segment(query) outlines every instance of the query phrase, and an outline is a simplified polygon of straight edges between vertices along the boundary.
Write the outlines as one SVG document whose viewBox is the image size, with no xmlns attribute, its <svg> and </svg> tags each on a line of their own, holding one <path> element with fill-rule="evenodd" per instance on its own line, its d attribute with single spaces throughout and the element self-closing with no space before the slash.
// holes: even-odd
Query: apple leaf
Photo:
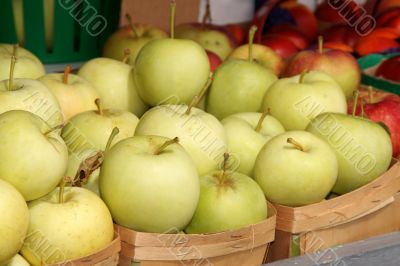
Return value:
<svg viewBox="0 0 400 266">
<path fill-rule="evenodd" d="M 380 122 L 376 122 L 381 126 L 382 126 L 389 135 L 390 136 L 391 136 L 391 132 L 389 127 L 383 122 L 379 121 Z"/>
<path fill-rule="evenodd" d="M 94 171 L 100 167 L 102 163 L 104 158 L 104 154 L 102 151 L 98 151 L 97 153 L 92 156 L 89 157 L 82 161 L 75 176 L 73 185 L 81 187 L 80 186 L 87 183 L 90 176 Z"/>
</svg>

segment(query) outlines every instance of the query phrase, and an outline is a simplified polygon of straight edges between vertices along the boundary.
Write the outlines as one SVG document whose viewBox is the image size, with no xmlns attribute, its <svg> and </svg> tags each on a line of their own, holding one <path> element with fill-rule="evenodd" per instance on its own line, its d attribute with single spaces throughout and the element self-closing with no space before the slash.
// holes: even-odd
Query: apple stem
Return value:
<svg viewBox="0 0 400 266">
<path fill-rule="evenodd" d="M 354 98 L 353 102 L 352 115 L 354 117 L 356 114 L 357 104 L 358 102 L 359 92 L 357 89 L 355 92 L 354 90 L 353 96 L 354 94 L 353 98 L 354 96 L 353 100 Z"/>
<path fill-rule="evenodd" d="M 118 127 L 114 127 L 108 139 L 106 146 L 105 151 L 108 151 L 111 146 L 111 144 L 114 139 L 119 132 L 119 128 Z"/>
<path fill-rule="evenodd" d="M 252 25 L 249 31 L 249 38 L 248 47 L 249 45 L 248 51 L 249 55 L 248 56 L 248 61 L 251 62 L 253 61 L 253 46 L 254 36 L 258 28 L 256 27 L 258 26 Z"/>
<path fill-rule="evenodd" d="M 261 115 L 258 121 L 257 125 L 255 129 L 256 132 L 260 132 L 260 131 L 262 127 L 263 121 L 264 121 L 266 116 L 270 113 L 270 108 L 267 108 Z"/>
<path fill-rule="evenodd" d="M 362 99 L 360 100 L 361 112 L 361 117 L 364 118 L 365 117 L 364 108 L 364 100 Z"/>
<path fill-rule="evenodd" d="M 170 38 L 173 39 L 174 39 L 175 22 L 176 7 L 176 3 L 175 0 L 171 0 L 170 7 Z"/>
<path fill-rule="evenodd" d="M 198 95 L 197 95 L 193 98 L 186 111 L 185 114 L 188 115 L 190 114 L 192 107 L 197 106 L 198 104 L 205 95 L 212 81 L 212 75 L 213 75 L 210 71 L 209 77 L 206 83 L 203 88 Z"/>
<path fill-rule="evenodd" d="M 59 185 L 59 204 L 63 204 L 64 202 L 64 190 L 66 183 L 65 178 L 62 178 L 62 179 Z"/>
<path fill-rule="evenodd" d="M 296 141 L 292 138 L 288 138 L 287 140 L 287 144 L 288 143 L 292 144 L 295 148 L 301 151 L 304 151 L 304 146 L 300 144 L 300 143 Z"/>
<path fill-rule="evenodd" d="M 174 138 L 165 142 L 159 147 L 154 151 L 154 155 L 158 155 L 166 148 L 172 144 L 177 143 L 179 142 L 179 138 L 177 137 Z"/>
<path fill-rule="evenodd" d="M 373 88 L 370 86 L 368 86 L 368 93 L 369 99 L 369 103 L 373 103 Z"/>
<path fill-rule="evenodd" d="M 72 69 L 71 65 L 67 65 L 66 67 L 65 65 L 64 71 L 63 82 L 64 84 L 68 84 L 68 77 Z"/>
<path fill-rule="evenodd" d="M 323 41 L 323 36 L 319 36 L 318 39 L 318 49 L 320 54 L 324 53 L 323 52 L 323 43 L 324 39 Z"/>
<path fill-rule="evenodd" d="M 225 152 L 223 155 L 224 158 L 222 167 L 222 171 L 220 175 L 218 176 L 218 180 L 220 184 L 223 184 L 225 179 L 227 168 L 228 170 L 228 161 L 230 156 L 228 155 L 230 154 Z"/>
<path fill-rule="evenodd" d="M 126 13 L 125 16 L 125 17 L 128 22 L 130 28 L 136 38 L 139 37 L 139 36 L 132 22 L 132 18 L 131 18 L 130 14 Z"/>
<path fill-rule="evenodd" d="M 10 67 L 9 79 L 8 86 L 8 90 L 13 90 L 13 79 L 15 66 L 17 59 L 17 54 L 18 44 L 14 44 L 13 46 L 13 50 L 11 58 Z"/>
<path fill-rule="evenodd" d="M 103 108 L 100 98 L 96 98 L 95 100 L 95 104 L 97 107 L 97 111 L 99 115 L 103 116 Z"/>
<path fill-rule="evenodd" d="M 308 71 L 306 68 L 305 71 L 304 69 L 300 75 L 299 82 L 300 84 L 303 83 L 305 75 L 306 73 L 307 75 Z"/>
<path fill-rule="evenodd" d="M 129 48 L 125 48 L 123 52 L 124 54 L 124 56 L 122 60 L 123 63 L 127 64 L 130 56 L 131 54 L 131 50 Z"/>
<path fill-rule="evenodd" d="M 61 129 L 64 127 L 64 124 L 61 124 L 56 126 L 52 128 L 51 128 L 43 134 L 45 135 L 46 136 L 50 133 L 56 130 Z"/>
<path fill-rule="evenodd" d="M 204 29 L 206 22 L 207 24 L 207 20 L 210 23 L 212 23 L 211 11 L 210 4 L 210 0 L 207 0 L 206 2 L 206 6 L 205 11 L 202 22 L 202 26 Z"/>
</svg>

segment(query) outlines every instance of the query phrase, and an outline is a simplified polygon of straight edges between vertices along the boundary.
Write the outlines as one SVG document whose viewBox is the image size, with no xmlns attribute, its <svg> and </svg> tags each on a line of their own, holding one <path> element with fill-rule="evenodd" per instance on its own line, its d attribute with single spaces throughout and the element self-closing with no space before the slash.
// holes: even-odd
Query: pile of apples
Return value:
<svg viewBox="0 0 400 266">
<path fill-rule="evenodd" d="M 321 38 L 318 49 L 296 53 L 285 66 L 281 57 L 270 48 L 252 42 L 257 29 L 254 25 L 249 31 L 249 43 L 234 48 L 223 30 L 206 25 L 174 25 L 175 3 L 171 2 L 171 35 L 149 26 L 130 24 L 111 36 L 104 49 L 105 54 L 116 59 L 103 57 L 89 60 L 74 75 L 68 65 L 62 73 L 45 73 L 42 63 L 30 52 L 15 45 L 0 44 L 0 53 L 0 142 L 0 265 L 16 265 L 22 263 L 34 265 L 53 264 L 89 255 L 107 246 L 114 239 L 113 222 L 134 230 L 155 233 L 176 232 L 189 233 L 211 233 L 235 229 L 262 221 L 268 217 L 266 199 L 279 205 L 298 206 L 320 202 L 332 192 L 340 195 L 358 188 L 381 175 L 390 165 L 393 153 L 399 153 L 399 97 L 370 90 L 368 95 L 363 91 L 358 95 L 360 72 L 354 57 L 343 51 L 324 49 Z M 350 107 L 353 114 L 346 115 Z"/>
</svg>

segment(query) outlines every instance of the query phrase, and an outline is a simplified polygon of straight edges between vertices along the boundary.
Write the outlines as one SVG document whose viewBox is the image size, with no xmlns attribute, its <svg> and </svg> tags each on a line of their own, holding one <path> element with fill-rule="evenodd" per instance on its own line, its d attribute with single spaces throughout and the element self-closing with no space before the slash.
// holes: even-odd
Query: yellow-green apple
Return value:
<svg viewBox="0 0 400 266">
<path fill-rule="evenodd" d="M 243 174 L 231 170 L 226 168 L 228 154 L 224 154 L 225 159 L 222 170 L 212 172 L 200 178 L 200 198 L 194 215 L 190 223 L 185 230 L 186 233 L 202 234 L 205 233 L 215 233 L 229 230 L 233 230 L 253 224 L 257 223 L 267 218 L 267 206 L 263 192 L 254 180 Z"/>
<path fill-rule="evenodd" d="M 10 184 L 0 179 L 0 211 L 1 215 L 0 224 L 0 265 L 8 265 L 7 263 L 16 255 L 22 246 L 26 234 L 28 229 L 29 221 L 29 213 L 27 205 L 22 195 Z"/>
<path fill-rule="evenodd" d="M 208 57 L 203 47 L 191 40 L 174 39 L 175 2 L 171 2 L 171 29 L 170 38 L 159 39 L 151 41 L 144 46 L 139 53 L 136 59 L 133 71 L 138 93 L 139 95 L 146 104 L 153 106 L 161 104 L 171 103 L 172 98 L 177 98 L 179 102 L 189 104 L 193 97 L 199 93 L 206 82 L 207 82 L 210 71 L 210 65 Z"/>
<path fill-rule="evenodd" d="M 68 154 L 67 147 L 62 139 L 56 129 L 50 128 L 47 123 L 37 116 L 30 112 L 18 110 L 11 110 L 0 115 L 0 148 L 0 178 L 6 180 L 17 188 L 24 197 L 26 201 L 30 201 L 46 195 L 56 187 L 65 172 L 67 165 Z"/>
<path fill-rule="evenodd" d="M 134 65 L 137 56 L 142 47 L 150 41 L 155 39 L 166 38 L 167 34 L 162 30 L 152 26 L 144 24 L 132 24 L 131 19 L 129 15 L 126 15 L 129 25 L 128 25 L 121 28 L 112 34 L 107 40 L 104 45 L 103 50 L 103 56 L 121 61 L 124 57 L 124 50 L 129 48 L 130 54 L 127 63 L 131 65 Z"/>
<path fill-rule="evenodd" d="M 2 43 L 4 44 L 0 44 L 0 81 L 4 80 L 9 78 L 10 68 L 10 64 L 11 60 L 14 53 L 17 60 L 17 62 L 13 71 L 15 78 L 27 78 L 36 79 L 44 75 L 45 75 L 45 70 L 43 65 L 39 59 L 33 54 L 27 50 L 23 48 L 10 44 L 6 44 Z M 15 50 L 15 52 L 12 51 Z"/>
<path fill-rule="evenodd" d="M 360 68 L 355 58 L 349 53 L 338 50 L 323 49 L 322 37 L 320 37 L 319 46 L 318 50 L 301 51 L 292 57 L 287 64 L 283 76 L 290 77 L 299 74 L 305 70 L 317 70 L 325 72 L 335 79 L 342 89 L 347 99 L 348 98 L 352 97 L 353 93 L 357 88 L 360 83 L 361 75 Z"/>
<path fill-rule="evenodd" d="M 39 81 L 45 85 L 53 94 L 57 99 L 60 105 L 64 120 L 67 121 L 76 114 L 87 111 L 96 109 L 96 105 L 94 103 L 95 99 L 99 98 L 99 95 L 95 88 L 87 81 L 79 76 L 74 74 L 70 74 L 71 68 L 70 66 L 66 66 L 63 73 L 51 73 L 39 78 Z"/>
<path fill-rule="evenodd" d="M 105 109 L 118 109 L 132 112 L 139 117 L 148 109 L 147 105 L 142 101 L 137 92 L 137 91 L 132 70 L 132 66 L 116 60 L 107 58 L 95 58 L 85 63 L 79 70 L 78 75 L 90 82 L 95 88 L 99 94 Z"/>
<path fill-rule="evenodd" d="M 258 29 L 254 26 L 250 30 L 249 35 L 250 39 L 248 48 L 249 50 L 249 56 L 247 60 L 235 59 L 230 59 L 221 64 L 214 74 L 213 81 L 209 92 L 207 98 L 206 110 L 218 118 L 218 120 L 235 113 L 246 112 L 256 112 L 260 110 L 263 98 L 270 85 L 278 79 L 272 71 L 253 61 L 252 50 L 252 43 L 255 31 Z"/>
<path fill-rule="evenodd" d="M 344 194 L 360 187 L 366 184 L 376 178 L 387 170 L 391 162 L 392 156 L 392 146 L 390 136 L 386 130 L 379 124 L 367 119 L 343 114 L 333 113 L 324 113 L 319 115 L 308 125 L 307 130 L 327 142 L 335 152 L 338 162 L 339 169 L 337 181 L 332 191 L 338 194 Z"/>
<path fill-rule="evenodd" d="M 28 235 L 20 252 L 32 266 L 51 265 L 66 262 L 92 254 L 104 248 L 112 241 L 114 234 L 112 217 L 104 202 L 94 193 L 86 189 L 78 187 L 66 187 L 61 189 L 57 188 L 47 195 L 28 204 L 30 216 L 30 222 L 28 231 Z"/>
<path fill-rule="evenodd" d="M 199 178 L 193 161 L 183 147 L 177 143 L 178 138 L 171 139 L 159 136 L 135 136 L 121 141 L 105 153 L 105 157 L 100 170 L 100 177 L 99 182 L 101 195 L 110 210 L 115 222 L 121 225 L 138 231 L 153 232 L 159 233 L 168 231 L 172 228 L 183 229 L 190 221 L 196 209 L 199 197 L 200 189 Z"/>
<path fill-rule="evenodd" d="M 310 121 L 319 114 L 325 112 L 331 112 L 346 113 L 347 109 L 346 99 L 343 92 L 334 79 L 327 74 L 319 71 L 312 71 L 308 72 L 304 72 L 300 75 L 295 76 L 288 78 L 283 78 L 277 81 L 269 88 L 264 97 L 262 110 L 270 108 L 272 116 L 278 119 L 287 130 L 304 130 Z"/>
<path fill-rule="evenodd" d="M 281 134 L 274 137 L 263 146 L 257 157 L 254 169 L 254 174 L 255 180 L 262 188 L 267 199 L 275 203 L 290 206 L 300 206 L 320 202 L 329 194 L 337 179 L 338 171 L 338 163 L 334 152 L 326 142 L 308 132 L 302 131 L 290 131 Z"/>
<path fill-rule="evenodd" d="M 218 168 L 222 159 L 222 155 L 226 150 L 226 136 L 224 128 L 220 122 L 212 115 L 194 107 L 183 105 L 162 105 L 153 108 L 146 112 L 140 120 L 135 131 L 135 135 L 157 135 L 171 138 L 178 136 L 181 144 L 192 158 L 197 168 L 199 175 L 204 175 Z"/>
<path fill-rule="evenodd" d="M 254 61 L 271 70 L 277 76 L 279 76 L 284 67 L 284 63 L 282 59 L 274 50 L 267 46 L 260 44 L 252 44 L 252 53 Z M 229 56 L 229 58 L 234 58 L 247 60 L 249 56 L 249 45 L 247 44 L 236 48 Z"/>
<path fill-rule="evenodd" d="M 30 264 L 20 255 L 19 254 L 15 255 L 6 265 L 7 266 L 30 266 Z"/>
<path fill-rule="evenodd" d="M 277 119 L 272 116 L 267 114 L 267 112 L 262 113 L 252 112 L 247 113 L 239 113 L 231 115 L 222 120 L 221 122 L 224 126 L 226 132 L 227 138 L 228 151 L 236 156 L 240 161 L 240 166 L 234 171 L 253 177 L 253 169 L 256 158 L 260 150 L 264 145 L 267 142 L 274 136 L 283 133 L 285 130 L 281 123 Z"/>
<path fill-rule="evenodd" d="M 112 132 L 114 127 L 118 127 L 119 133 L 113 140 L 112 145 L 125 138 L 133 136 L 139 120 L 136 116 L 129 112 L 116 109 L 103 109 L 99 98 L 96 102 L 98 110 L 94 111 L 88 111 L 77 115 L 70 119 L 62 130 L 61 136 L 63 137 L 70 153 L 78 153 L 86 149 L 90 148 L 103 151 L 106 147 L 108 139 Z"/>
</svg>

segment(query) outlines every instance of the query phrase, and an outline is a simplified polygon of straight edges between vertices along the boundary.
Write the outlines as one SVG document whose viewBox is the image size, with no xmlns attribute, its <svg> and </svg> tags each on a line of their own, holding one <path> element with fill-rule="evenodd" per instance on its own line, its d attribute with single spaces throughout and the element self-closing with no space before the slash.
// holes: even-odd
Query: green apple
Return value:
<svg viewBox="0 0 400 266">
<path fill-rule="evenodd" d="M 273 73 L 277 76 L 279 76 L 284 66 L 284 62 L 280 56 L 272 49 L 267 46 L 259 44 L 252 44 L 253 54 L 254 61 L 255 61 L 268 69 L 272 70 Z M 231 54 L 230 54 L 228 58 L 233 58 L 246 60 L 249 56 L 249 43 L 236 48 Z"/>
<path fill-rule="evenodd" d="M 316 203 L 322 201 L 329 193 L 337 180 L 338 170 L 338 163 L 334 152 L 328 144 L 324 141 L 310 133 L 303 131 L 289 131 L 276 136 L 266 143 L 260 151 L 255 163 L 254 172 L 255 181 L 260 185 L 267 199 L 272 202 L 293 207 Z"/>
<path fill-rule="evenodd" d="M 277 119 L 265 113 L 250 112 L 248 113 L 239 113 L 231 115 L 222 120 L 221 122 L 224 126 L 227 137 L 228 151 L 236 156 L 240 161 L 238 168 L 234 170 L 253 178 L 253 169 L 256 158 L 260 150 L 264 145 L 267 142 L 274 136 L 282 133 L 286 130 Z"/>
<path fill-rule="evenodd" d="M 94 103 L 95 99 L 99 98 L 99 95 L 95 88 L 87 81 L 79 76 L 74 74 L 69 74 L 70 66 L 67 66 L 64 70 L 64 74 L 60 73 L 54 73 L 48 74 L 40 78 L 39 81 L 45 85 L 53 94 L 57 99 L 60 105 L 62 113 L 63 113 L 64 121 L 68 121 L 72 117 L 77 114 L 87 111 L 96 109 L 96 105 Z"/>
<path fill-rule="evenodd" d="M 233 230 L 253 224 L 257 223 L 267 218 L 267 206 L 265 198 L 261 189 L 253 179 L 245 175 L 226 169 L 227 154 L 224 154 L 225 158 L 223 170 L 213 172 L 200 178 L 200 199 L 195 213 L 189 225 L 186 227 L 185 232 L 191 234 L 215 233 L 229 230 Z"/>
<path fill-rule="evenodd" d="M 197 168 L 199 175 L 204 175 L 214 170 L 217 170 L 222 160 L 222 155 L 226 150 L 226 136 L 224 128 L 220 122 L 213 116 L 200 109 L 193 107 L 189 107 L 185 105 L 161 105 L 148 110 L 140 120 L 135 131 L 135 135 L 157 135 L 171 138 L 178 136 L 181 144 L 192 158 Z"/>
<path fill-rule="evenodd" d="M 178 138 L 172 140 L 159 136 L 137 136 L 120 141 L 107 151 L 101 168 L 99 181 L 101 196 L 109 208 L 116 223 L 134 230 L 157 233 L 166 232 L 172 228 L 183 229 L 190 221 L 196 209 L 200 191 L 199 178 L 193 161 L 181 145 L 177 144 Z"/>
<path fill-rule="evenodd" d="M 92 254 L 104 248 L 113 240 L 114 234 L 112 217 L 104 202 L 94 193 L 86 189 L 78 187 L 66 187 L 62 189 L 58 188 L 49 194 L 28 204 L 30 215 L 30 221 L 28 235 L 20 252 L 29 262 L 32 266 L 49 265 L 65 262 Z"/>
<path fill-rule="evenodd" d="M 174 39 L 175 2 L 171 2 L 171 38 L 159 39 L 150 41 L 142 48 L 137 57 L 133 71 L 138 93 L 144 102 L 151 106 L 170 103 L 174 99 L 178 99 L 178 103 L 184 103 L 189 104 L 193 97 L 197 95 L 206 83 L 208 79 L 210 71 L 210 65 L 208 57 L 203 47 L 191 40 Z"/>
<path fill-rule="evenodd" d="M 10 260 L 6 266 L 30 266 L 30 264 L 20 255 L 18 254 L 16 255 Z"/>
<path fill-rule="evenodd" d="M 13 50 L 16 50 L 15 55 L 17 59 L 17 63 L 15 64 L 14 75 L 15 78 L 25 78 L 36 79 L 44 75 L 45 75 L 45 70 L 43 65 L 39 59 L 33 54 L 27 50 L 23 48 L 19 47 L 18 48 L 10 44 L 6 44 L 2 43 L 0 46 L 0 81 L 4 80 L 9 78 L 10 69 L 10 65 L 11 59 L 14 53 Z"/>
<path fill-rule="evenodd" d="M 127 63 L 131 65 L 134 65 L 137 56 L 142 47 L 150 41 L 156 39 L 166 38 L 167 34 L 162 30 L 149 25 L 143 24 L 132 24 L 131 20 L 129 15 L 127 15 L 128 25 L 121 28 L 112 34 L 107 40 L 104 45 L 103 50 L 103 56 L 121 61 L 124 57 L 124 50 L 129 49 L 130 53 Z"/>
<path fill-rule="evenodd" d="M 105 109 L 118 109 L 131 112 L 140 117 L 148 108 L 138 95 L 131 66 L 119 61 L 107 58 L 95 58 L 85 63 L 79 70 L 78 75 L 90 82 L 95 87 L 99 94 Z"/>
<path fill-rule="evenodd" d="M 272 116 L 276 117 L 282 124 L 286 130 L 304 130 L 310 121 L 319 114 L 325 112 L 347 113 L 347 105 L 345 96 L 339 85 L 331 77 L 324 73 L 319 71 L 312 71 L 289 78 L 283 78 L 274 83 L 268 90 L 264 96 L 262 108 L 264 110 L 270 108 Z"/>
<path fill-rule="evenodd" d="M 113 140 L 112 145 L 123 139 L 133 136 L 139 120 L 136 116 L 129 112 L 123 111 L 116 109 L 103 109 L 100 100 L 96 100 L 98 111 L 88 111 L 77 115 L 70 119 L 62 130 L 61 135 L 67 145 L 70 154 L 79 154 L 82 150 L 91 149 L 104 151 L 108 140 L 114 127 L 118 127 L 119 133 Z"/>
<path fill-rule="evenodd" d="M 24 197 L 26 201 L 30 201 L 46 195 L 54 189 L 62 178 L 67 166 L 68 154 L 67 147 L 61 137 L 55 130 L 51 128 L 39 117 L 27 111 L 13 110 L 4 113 L 0 115 L 0 178 L 6 180 L 17 188 Z"/>
<path fill-rule="evenodd" d="M 4 80 L 0 82 L 0 103 L 2 103 L 0 109 L 0 114 L 10 110 L 25 110 L 34 113 L 46 121 L 50 126 L 54 127 L 59 125 L 63 122 L 63 118 L 60 107 L 56 99 L 50 91 L 41 83 L 32 79 L 21 79 L 23 78 L 14 79 L 16 63 L 17 59 L 15 55 L 17 51 L 15 48 L 11 57 L 11 62 L 8 80 Z"/>
<path fill-rule="evenodd" d="M 343 114 L 331 113 L 324 113 L 319 115 L 308 125 L 307 130 L 324 140 L 330 145 L 335 152 L 338 162 L 339 168 L 338 179 L 332 191 L 338 194 L 344 194 L 360 187 L 368 183 L 379 176 L 387 170 L 390 165 L 392 157 L 392 149 L 390 136 L 386 130 L 379 124 L 367 119 Z"/>
<path fill-rule="evenodd" d="M 27 205 L 22 195 L 10 184 L 0 179 L 0 211 L 1 215 L 0 224 L 0 265 L 10 265 L 8 261 L 12 259 L 18 252 L 22 246 L 26 234 L 28 229 L 29 221 L 29 213 Z"/>
</svg>

